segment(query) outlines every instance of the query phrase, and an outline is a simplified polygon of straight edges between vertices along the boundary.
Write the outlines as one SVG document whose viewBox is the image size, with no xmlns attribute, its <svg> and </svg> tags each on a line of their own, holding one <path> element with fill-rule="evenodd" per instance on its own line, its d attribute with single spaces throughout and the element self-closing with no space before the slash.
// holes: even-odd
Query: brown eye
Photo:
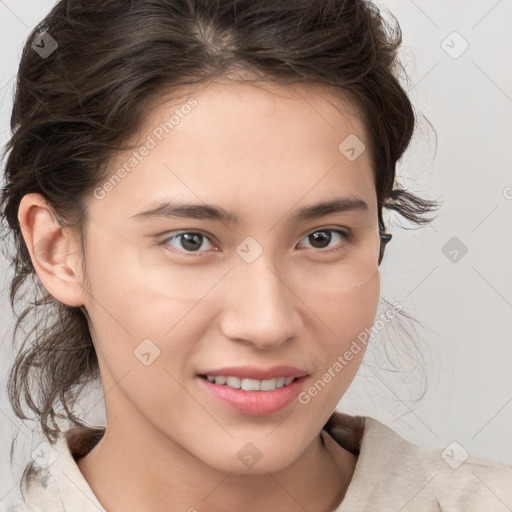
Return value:
<svg viewBox="0 0 512 512">
<path fill-rule="evenodd" d="M 209 238 L 201 233 L 197 232 L 183 232 L 171 236 L 166 238 L 163 242 L 163 244 L 168 244 L 179 252 L 198 252 L 200 253 L 205 252 L 197 250 L 202 247 L 205 240 L 209 240 Z M 178 239 L 178 243 L 172 246 L 170 242 L 174 242 Z"/>
<path fill-rule="evenodd" d="M 317 230 L 307 235 L 304 239 L 307 239 L 311 245 L 312 249 L 318 249 L 322 250 L 329 246 L 333 238 L 336 242 L 336 238 L 341 239 L 341 243 L 337 243 L 338 246 L 343 244 L 348 238 L 348 234 L 342 230 L 334 229 L 320 229 L 322 230 Z M 335 236 L 332 235 L 333 232 Z M 335 244 L 333 248 L 337 245 Z"/>
</svg>

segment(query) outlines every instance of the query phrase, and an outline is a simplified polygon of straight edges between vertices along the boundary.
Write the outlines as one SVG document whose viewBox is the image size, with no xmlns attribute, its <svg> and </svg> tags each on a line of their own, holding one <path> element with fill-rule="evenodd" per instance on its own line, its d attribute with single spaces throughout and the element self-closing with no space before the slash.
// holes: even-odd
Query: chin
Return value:
<svg viewBox="0 0 512 512">
<path fill-rule="evenodd" d="M 270 446 L 261 450 L 256 447 L 257 441 L 253 444 L 250 441 L 242 443 L 240 447 L 236 446 L 235 450 L 223 450 L 208 457 L 201 457 L 204 463 L 222 472 L 240 475 L 254 475 L 279 472 L 289 466 L 301 454 L 295 449 L 292 453 L 274 449 Z M 232 453 L 229 457 L 228 453 Z"/>
</svg>

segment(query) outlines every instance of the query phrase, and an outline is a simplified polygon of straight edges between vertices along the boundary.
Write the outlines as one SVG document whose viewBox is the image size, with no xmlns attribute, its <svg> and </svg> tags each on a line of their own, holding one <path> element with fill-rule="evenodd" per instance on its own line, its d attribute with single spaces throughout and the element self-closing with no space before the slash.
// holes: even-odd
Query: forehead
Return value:
<svg viewBox="0 0 512 512">
<path fill-rule="evenodd" d="M 316 199 L 326 200 L 328 193 L 361 196 L 371 207 L 375 198 L 374 181 L 368 151 L 364 151 L 354 160 L 349 160 L 339 147 L 347 138 L 354 137 L 364 146 L 369 147 L 369 140 L 357 106 L 348 95 L 343 96 L 331 88 L 314 84 L 287 85 L 252 83 L 215 82 L 187 89 L 183 88 L 155 98 L 148 106 L 145 118 L 134 143 L 141 148 L 150 147 L 143 157 L 133 158 L 133 151 L 120 153 L 109 169 L 111 176 L 123 166 L 127 172 L 102 201 L 104 207 L 116 205 L 110 214 L 117 212 L 124 217 L 134 215 L 142 204 L 172 198 L 221 204 L 228 211 L 239 211 L 249 208 L 262 214 L 261 207 L 263 203 L 271 210 L 280 203 L 289 209 L 299 201 L 312 202 Z"/>
<path fill-rule="evenodd" d="M 252 120 L 269 122 L 273 119 L 281 121 L 283 116 L 290 121 L 290 129 L 294 119 L 308 120 L 313 125 L 323 121 L 332 131 L 350 127 L 361 132 L 366 132 L 365 121 L 357 99 L 350 91 L 313 82 L 304 82 L 286 85 L 274 82 L 236 82 L 219 80 L 190 87 L 181 86 L 169 92 L 164 92 L 149 101 L 146 108 L 146 113 L 141 129 L 141 133 L 147 133 L 164 118 L 169 119 L 165 114 L 179 111 L 192 97 L 198 102 L 200 109 L 194 108 L 196 118 L 201 117 L 205 124 L 209 117 L 224 113 L 223 118 L 215 117 L 218 130 L 229 127 L 228 123 L 233 115 L 244 117 L 234 120 L 247 123 L 248 129 Z M 179 115 L 182 120 L 189 115 Z M 202 115 L 197 115 L 199 109 Z M 299 127 L 305 129 L 304 124 Z"/>
</svg>

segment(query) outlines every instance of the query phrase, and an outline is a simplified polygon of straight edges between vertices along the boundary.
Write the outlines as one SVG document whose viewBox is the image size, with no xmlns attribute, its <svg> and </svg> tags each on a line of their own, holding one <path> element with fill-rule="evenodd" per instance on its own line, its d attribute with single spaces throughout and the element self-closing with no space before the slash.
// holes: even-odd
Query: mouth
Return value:
<svg viewBox="0 0 512 512">
<path fill-rule="evenodd" d="M 197 374 L 197 381 L 209 398 L 213 398 L 219 404 L 237 413 L 249 416 L 269 416 L 291 406 L 296 400 L 304 385 L 307 375 L 296 377 L 279 377 L 263 380 L 250 379 L 233 376 L 217 376 L 209 374 Z"/>
</svg>

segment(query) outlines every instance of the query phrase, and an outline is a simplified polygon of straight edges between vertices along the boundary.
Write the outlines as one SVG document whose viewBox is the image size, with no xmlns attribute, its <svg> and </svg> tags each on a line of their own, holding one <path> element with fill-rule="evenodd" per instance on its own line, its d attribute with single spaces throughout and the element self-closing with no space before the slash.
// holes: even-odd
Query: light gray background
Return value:
<svg viewBox="0 0 512 512">
<path fill-rule="evenodd" d="M 396 324 L 388 324 L 372 341 L 360 371 L 338 408 L 349 413 L 374 416 L 417 445 L 444 448 L 455 440 L 464 450 L 512 464 L 512 151 L 512 70 L 508 53 L 512 45 L 512 1 L 385 0 L 378 4 L 394 13 L 401 25 L 404 37 L 402 58 L 411 82 L 406 86 L 418 111 L 426 115 L 438 133 L 438 146 L 435 154 L 435 138 L 428 124 L 421 120 L 413 142 L 402 161 L 398 173 L 403 184 L 423 196 L 443 198 L 444 205 L 432 227 L 410 230 L 401 229 L 397 217 L 391 217 L 393 237 L 381 268 L 383 298 L 398 302 L 422 324 L 418 326 L 406 325 L 423 353 L 424 362 L 416 363 L 415 348 Z M 5 377 L 13 355 L 9 351 L 13 320 L 8 302 L 8 286 L 11 274 L 5 261 L 0 261 L 2 280 L 0 313 L 2 343 L 0 351 L 0 426 L 0 502 L 17 500 L 19 479 L 32 451 L 43 438 L 15 419 L 6 398 Z M 1 44 L 0 83 L 0 144 L 7 142 L 14 80 L 23 43 L 30 29 L 49 11 L 53 1 L 0 0 L 0 40 Z M 95 393 L 83 407 L 89 421 L 103 422 L 101 394 Z M 467 253 L 454 262 L 444 245 L 455 236 L 458 246 L 466 245 Z M 9 461 L 11 438 L 19 428 L 16 462 L 11 468 Z M 417 403 L 422 394 L 422 374 L 417 363 L 424 366 L 427 379 L 426 395 Z M 394 361 L 401 371 L 392 373 Z M 469 46 L 461 55 L 465 40 Z M 391 362 L 384 356 L 387 349 Z"/>
</svg>

